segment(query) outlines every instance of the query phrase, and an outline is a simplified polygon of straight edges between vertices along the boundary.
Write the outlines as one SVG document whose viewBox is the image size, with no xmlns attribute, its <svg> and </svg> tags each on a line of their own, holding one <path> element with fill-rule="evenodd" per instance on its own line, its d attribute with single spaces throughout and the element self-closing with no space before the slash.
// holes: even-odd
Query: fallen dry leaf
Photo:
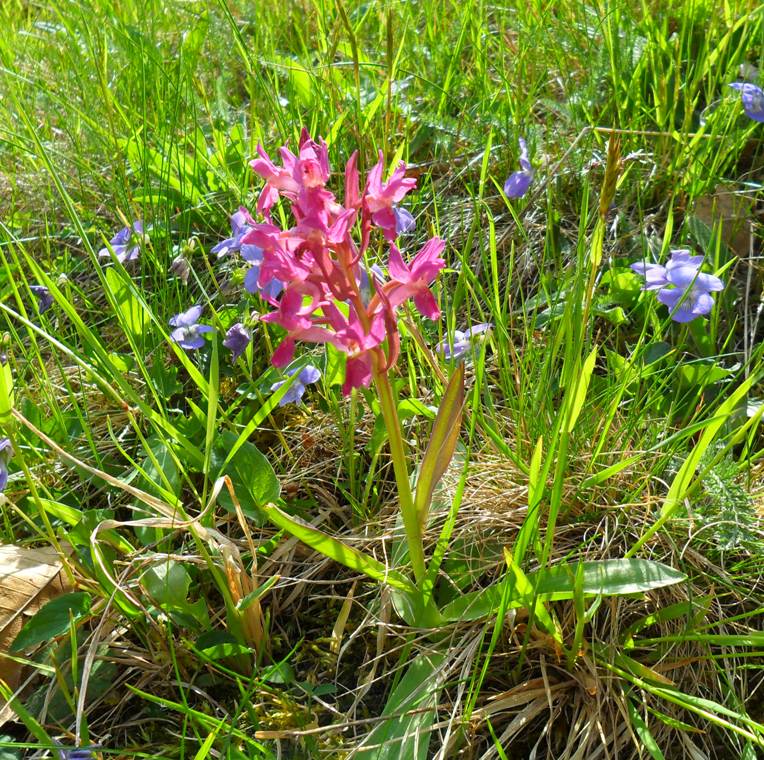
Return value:
<svg viewBox="0 0 764 760">
<path fill-rule="evenodd" d="M 35 613 L 48 601 L 69 590 L 57 552 L 51 547 L 36 549 L 23 548 L 13 545 L 0 545 L 0 679 L 14 689 L 18 686 L 22 664 L 4 656 L 28 618 Z M 11 710 L 0 705 L 0 726 L 12 716 Z"/>
<path fill-rule="evenodd" d="M 717 191 L 712 194 L 697 198 L 694 207 L 695 215 L 707 226 L 712 230 L 717 224 L 721 224 L 721 238 L 728 247 L 741 258 L 749 256 L 750 236 L 750 222 L 753 210 L 753 201 L 750 196 L 729 192 Z"/>
</svg>

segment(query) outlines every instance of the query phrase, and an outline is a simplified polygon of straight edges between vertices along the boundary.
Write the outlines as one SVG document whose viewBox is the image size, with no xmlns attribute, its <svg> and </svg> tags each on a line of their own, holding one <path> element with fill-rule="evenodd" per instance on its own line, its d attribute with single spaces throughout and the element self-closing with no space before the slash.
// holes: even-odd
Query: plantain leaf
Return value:
<svg viewBox="0 0 764 760">
<path fill-rule="evenodd" d="M 420 467 L 415 496 L 415 509 L 421 528 L 425 526 L 435 487 L 446 470 L 453 456 L 460 432 L 464 401 L 464 364 L 460 364 L 451 377 L 442 400 L 432 429 L 431 436 Z"/>
</svg>

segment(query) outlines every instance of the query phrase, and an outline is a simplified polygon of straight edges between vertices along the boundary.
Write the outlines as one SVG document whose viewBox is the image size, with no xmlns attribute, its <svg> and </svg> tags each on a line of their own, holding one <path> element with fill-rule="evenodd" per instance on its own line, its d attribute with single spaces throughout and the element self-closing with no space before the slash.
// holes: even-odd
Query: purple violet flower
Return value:
<svg viewBox="0 0 764 760">
<path fill-rule="evenodd" d="M 740 91 L 742 103 L 745 112 L 748 117 L 758 122 L 764 122 L 764 91 L 756 85 L 750 83 L 738 82 L 728 84 L 731 87 Z"/>
<path fill-rule="evenodd" d="M 232 351 L 232 361 L 236 361 L 244 351 L 251 340 L 251 332 L 241 323 L 236 323 L 229 328 L 223 341 L 223 346 Z"/>
<path fill-rule="evenodd" d="M 657 290 L 657 300 L 669 308 L 671 319 L 680 323 L 687 323 L 710 312 L 714 304 L 711 292 L 720 291 L 724 288 L 724 283 L 717 277 L 699 271 L 705 257 L 698 255 L 692 256 L 687 249 L 671 250 L 671 258 L 665 266 L 648 262 L 637 262 L 631 265 L 631 269 L 645 278 L 644 290 Z"/>
<path fill-rule="evenodd" d="M 490 323 L 480 323 L 469 328 L 465 331 L 454 330 L 454 334 L 453 343 L 449 342 L 447 338 L 440 343 L 437 349 L 438 352 L 443 354 L 444 358 L 448 360 L 462 358 L 472 347 L 471 342 L 474 337 L 485 332 L 494 326 Z"/>
<path fill-rule="evenodd" d="M 217 244 L 210 251 L 216 254 L 219 259 L 232 252 L 236 252 L 242 249 L 241 239 L 251 230 L 254 221 L 246 208 L 242 206 L 230 216 L 231 236 Z"/>
<path fill-rule="evenodd" d="M 195 350 L 201 348 L 205 342 L 202 334 L 215 331 L 213 327 L 205 324 L 199 324 L 198 321 L 202 312 L 202 306 L 195 305 L 185 312 L 180 313 L 171 318 L 169 322 L 170 326 L 176 328 L 171 332 L 170 337 L 173 341 L 177 343 L 183 348 L 189 350 Z"/>
<path fill-rule="evenodd" d="M 96 760 L 97 756 L 94 751 L 101 745 L 91 745 L 91 746 L 75 748 L 68 748 L 61 746 L 56 751 L 59 760 Z M 56 744 L 60 744 L 58 741 Z"/>
<path fill-rule="evenodd" d="M 408 234 L 414 230 L 416 226 L 416 222 L 413 216 L 408 210 L 401 208 L 393 204 L 392 209 L 395 219 L 395 229 L 396 235 L 404 235 Z"/>
<path fill-rule="evenodd" d="M 240 252 L 243 259 L 251 264 L 245 276 L 244 283 L 244 287 L 249 293 L 258 295 L 271 304 L 275 304 L 277 298 L 283 289 L 284 285 L 280 280 L 274 278 L 262 285 L 259 284 L 261 266 L 263 259 L 263 250 L 257 246 L 252 244 L 245 244 L 240 246 Z"/>
<path fill-rule="evenodd" d="M 384 272 L 378 264 L 372 264 L 368 271 L 364 266 L 360 266 L 360 273 L 358 281 L 362 301 L 366 306 L 370 302 L 373 294 L 370 271 L 377 286 L 386 282 L 386 277 Z"/>
<path fill-rule="evenodd" d="M 289 403 L 300 403 L 308 384 L 316 383 L 321 378 L 321 372 L 315 367 L 311 365 L 306 365 L 299 373 L 296 379 L 279 402 L 279 406 L 284 406 Z M 275 392 L 287 381 L 283 380 L 275 383 L 271 386 L 271 391 Z M 298 368 L 285 371 L 287 375 L 293 376 Z"/>
<path fill-rule="evenodd" d="M 109 246 L 101 249 L 98 255 L 101 257 L 111 257 L 110 248 L 119 262 L 123 263 L 137 259 L 141 249 L 141 243 L 146 241 L 147 237 L 144 233 L 143 223 L 139 220 L 135 220 L 131 226 L 125 227 L 117 233 L 111 240 Z"/>
<path fill-rule="evenodd" d="M 0 492 L 5 490 L 8 480 L 8 461 L 12 458 L 14 453 L 10 440 L 7 437 L 0 439 Z"/>
<path fill-rule="evenodd" d="M 524 138 L 519 138 L 520 155 L 519 160 L 521 170 L 515 172 L 509 176 L 504 185 L 504 192 L 508 198 L 519 198 L 525 195 L 529 189 L 533 179 L 534 173 L 528 155 L 528 151 L 526 142 Z"/>
<path fill-rule="evenodd" d="M 42 285 L 31 285 L 30 288 L 31 292 L 37 297 L 38 301 L 37 305 L 39 313 L 41 314 L 48 310 L 54 303 L 54 299 L 47 287 Z"/>
</svg>

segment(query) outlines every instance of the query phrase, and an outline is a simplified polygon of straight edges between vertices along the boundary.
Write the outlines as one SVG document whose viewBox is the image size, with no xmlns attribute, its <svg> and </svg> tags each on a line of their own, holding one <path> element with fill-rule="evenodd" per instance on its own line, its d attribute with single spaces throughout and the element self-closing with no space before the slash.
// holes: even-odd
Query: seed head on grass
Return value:
<svg viewBox="0 0 764 760">
<path fill-rule="evenodd" d="M 202 306 L 196 305 L 185 312 L 180 313 L 171 318 L 169 324 L 175 328 L 170 335 L 171 339 L 183 348 L 187 350 L 195 350 L 201 348 L 204 344 L 203 333 L 213 332 L 214 328 L 208 325 L 197 323 L 202 313 Z"/>
<path fill-rule="evenodd" d="M 631 269 L 645 278 L 644 290 L 658 290 L 657 299 L 671 310 L 671 319 L 680 323 L 686 323 L 711 312 L 714 304 L 711 292 L 720 291 L 724 288 L 724 284 L 719 278 L 699 271 L 704 259 L 703 255 L 691 256 L 689 250 L 672 250 L 670 260 L 665 266 L 647 262 L 637 262 L 631 265 Z"/>
<path fill-rule="evenodd" d="M 607 159 L 604 178 L 600 195 L 599 209 L 600 217 L 604 220 L 610 208 L 616 193 L 617 181 L 622 169 L 620 145 L 620 138 L 616 135 L 611 135 L 608 141 L 607 152 Z"/>
</svg>

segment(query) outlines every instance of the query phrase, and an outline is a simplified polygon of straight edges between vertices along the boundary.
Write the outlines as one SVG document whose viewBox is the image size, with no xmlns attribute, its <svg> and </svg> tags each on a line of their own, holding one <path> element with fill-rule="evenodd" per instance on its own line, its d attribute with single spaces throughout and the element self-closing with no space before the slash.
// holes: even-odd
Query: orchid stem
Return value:
<svg viewBox="0 0 764 760">
<path fill-rule="evenodd" d="M 408 469 L 405 444 L 402 433 L 393 391 L 387 372 L 375 370 L 374 379 L 380 402 L 382 414 L 386 424 L 391 455 L 399 496 L 399 503 L 408 545 L 409 553 L 416 582 L 420 587 L 425 577 L 425 562 L 420 523 L 415 510 Z"/>
</svg>

